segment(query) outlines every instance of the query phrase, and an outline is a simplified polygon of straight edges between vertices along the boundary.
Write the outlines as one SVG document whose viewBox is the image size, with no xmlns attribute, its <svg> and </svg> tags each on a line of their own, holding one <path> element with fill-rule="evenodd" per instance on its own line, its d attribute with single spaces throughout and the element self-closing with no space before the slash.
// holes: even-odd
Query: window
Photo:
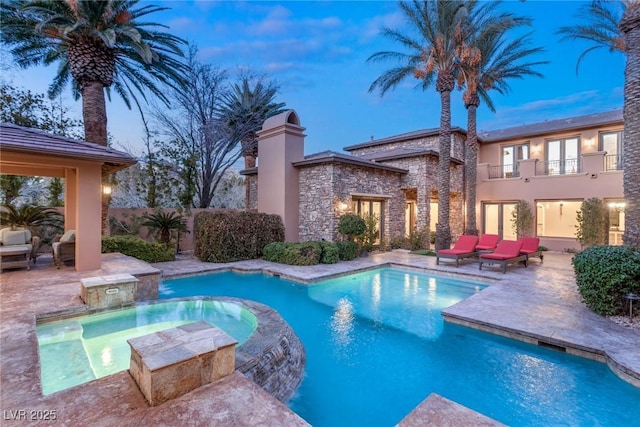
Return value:
<svg viewBox="0 0 640 427">
<path fill-rule="evenodd" d="M 375 215 L 378 220 L 377 233 L 376 243 L 379 243 L 380 237 L 380 230 L 384 229 L 384 213 L 383 206 L 384 202 L 382 200 L 362 199 L 358 199 L 354 198 L 352 201 L 352 209 L 354 213 L 364 218 L 369 215 Z"/>
<path fill-rule="evenodd" d="M 623 145 L 622 131 L 618 131 L 614 132 L 601 132 L 599 135 L 599 149 L 606 152 L 605 162 L 606 162 L 605 170 L 621 170 L 623 163 L 622 159 L 623 151 Z"/>
<path fill-rule="evenodd" d="M 572 138 L 552 140 L 546 141 L 546 153 L 545 174 L 550 175 L 557 175 L 577 173 L 580 172 L 579 167 L 579 137 L 572 137 Z"/>
<path fill-rule="evenodd" d="M 626 205 L 624 200 L 608 200 L 609 218 L 609 239 L 608 243 L 611 245 L 622 245 L 622 238 L 625 228 L 625 209 Z"/>
<path fill-rule="evenodd" d="M 519 176 L 518 165 L 518 160 L 525 160 L 529 159 L 529 142 L 517 145 L 502 146 L 502 158 L 501 162 L 503 175 L 506 178 Z"/>
<path fill-rule="evenodd" d="M 576 238 L 577 223 L 577 213 L 581 208 L 582 200 L 572 200 L 568 201 L 564 200 L 560 201 L 556 200 L 542 200 L 537 202 L 536 206 L 537 228 L 537 235 L 543 237 L 559 237 Z"/>
</svg>

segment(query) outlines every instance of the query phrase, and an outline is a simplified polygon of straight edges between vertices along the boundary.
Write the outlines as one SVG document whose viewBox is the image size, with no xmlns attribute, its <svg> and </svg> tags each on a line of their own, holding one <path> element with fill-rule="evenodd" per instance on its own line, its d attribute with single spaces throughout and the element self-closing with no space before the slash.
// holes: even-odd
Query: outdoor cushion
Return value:
<svg viewBox="0 0 640 427">
<path fill-rule="evenodd" d="M 22 245 L 0 246 L 0 253 L 11 252 L 19 251 L 30 252 L 32 251 L 32 245 L 30 244 L 24 244 Z"/>
<path fill-rule="evenodd" d="M 536 237 L 521 237 L 520 239 L 522 242 L 522 246 L 520 250 L 521 253 L 530 254 L 539 252 L 538 251 L 539 243 L 540 239 Z"/>
<path fill-rule="evenodd" d="M 471 253 L 475 251 L 475 247 L 478 241 L 478 237 L 473 235 L 462 235 L 456 242 L 453 248 L 448 250 L 461 251 L 456 253 Z M 445 249 L 438 252 L 447 251 L 447 249 Z"/>
<path fill-rule="evenodd" d="M 520 250 L 522 246 L 522 241 L 503 240 L 499 242 L 494 252 L 486 254 L 480 254 L 480 257 L 487 259 L 505 260 L 517 257 L 520 255 Z"/>
<path fill-rule="evenodd" d="M 14 245 L 23 245 L 27 243 L 27 238 L 25 230 L 16 230 L 12 231 L 11 230 L 7 231 L 4 231 L 3 236 L 3 245 L 7 246 Z"/>
<path fill-rule="evenodd" d="M 75 230 L 69 230 L 63 234 L 59 241 L 64 243 L 65 242 L 71 242 L 75 241 Z"/>
<path fill-rule="evenodd" d="M 437 252 L 440 254 L 447 254 L 456 255 L 465 254 L 473 252 L 466 249 L 457 249 L 453 248 L 455 249 L 444 249 Z"/>
<path fill-rule="evenodd" d="M 477 251 L 481 251 L 494 250 L 500 239 L 500 236 L 495 234 L 483 234 L 480 238 L 475 248 Z"/>
</svg>

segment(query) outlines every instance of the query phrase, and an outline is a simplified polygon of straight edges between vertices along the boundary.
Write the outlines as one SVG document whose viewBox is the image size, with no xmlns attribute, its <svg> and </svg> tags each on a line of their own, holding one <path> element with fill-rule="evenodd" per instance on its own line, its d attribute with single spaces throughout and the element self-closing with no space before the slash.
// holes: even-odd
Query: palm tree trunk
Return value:
<svg viewBox="0 0 640 427">
<path fill-rule="evenodd" d="M 86 141 L 106 146 L 108 145 L 107 131 L 107 119 L 105 98 L 103 85 L 99 82 L 90 82 L 83 85 L 82 90 L 83 118 Z"/>
<path fill-rule="evenodd" d="M 445 89 L 440 91 L 441 105 L 441 112 L 439 136 L 439 152 L 438 175 L 438 222 L 436 226 L 436 250 L 447 249 L 451 247 L 451 236 L 449 220 L 450 214 L 450 180 L 451 136 L 451 121 L 450 90 Z"/>
<path fill-rule="evenodd" d="M 99 82 L 88 82 L 82 86 L 83 119 L 85 134 L 85 140 L 94 143 L 105 146 L 108 146 L 107 129 L 107 122 L 106 105 L 103 85 Z M 109 221 L 108 214 L 111 196 L 102 192 L 101 214 L 102 232 L 103 235 L 109 235 Z M 102 186 L 110 186 L 109 176 L 103 173 L 102 180 Z"/>
<path fill-rule="evenodd" d="M 466 221 L 465 234 L 474 235 L 478 235 L 478 231 L 476 221 L 476 192 L 477 170 L 477 139 L 476 118 L 477 106 L 473 104 L 467 106 L 468 119 L 467 128 L 466 146 L 464 163 L 465 173 L 465 195 Z"/>
<path fill-rule="evenodd" d="M 624 194 L 626 202 L 626 208 L 625 217 L 626 221 L 623 239 L 624 245 L 634 247 L 640 247 L 640 2 L 630 2 L 626 9 L 620 24 L 620 28 L 624 34 L 627 56 L 625 70 L 624 101 L 623 117 L 624 121 L 624 169 L 623 174 Z"/>
</svg>

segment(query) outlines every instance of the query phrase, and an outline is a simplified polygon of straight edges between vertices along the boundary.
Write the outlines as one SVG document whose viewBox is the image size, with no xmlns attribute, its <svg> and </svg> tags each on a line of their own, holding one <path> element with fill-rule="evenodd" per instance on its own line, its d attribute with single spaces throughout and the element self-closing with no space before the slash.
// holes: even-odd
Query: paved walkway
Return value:
<svg viewBox="0 0 640 427">
<path fill-rule="evenodd" d="M 129 257 L 106 255 L 103 259 L 103 268 L 94 272 L 77 273 L 68 267 L 57 270 L 44 258 L 30 271 L 22 270 L 8 271 L 0 275 L 0 408 L 4 414 L 2 425 L 12 425 L 15 411 L 26 411 L 21 423 L 35 424 L 28 416 L 42 414 L 31 410 L 56 410 L 57 425 L 200 425 L 212 423 L 222 425 L 302 425 L 306 423 L 246 378 L 235 374 L 222 381 L 206 386 L 185 396 L 155 408 L 149 408 L 127 371 L 48 396 L 41 396 L 35 327 L 35 314 L 80 307 L 79 282 L 82 277 L 128 272 L 141 265 Z M 187 275 L 222 269 L 261 270 L 308 284 L 326 277 L 389 264 L 484 280 L 492 284 L 488 288 L 446 310 L 443 314 L 449 320 L 535 343 L 540 342 L 566 348 L 568 351 L 605 361 L 621 377 L 640 387 L 640 331 L 626 328 L 594 314 L 581 303 L 574 281 L 569 254 L 548 253 L 542 266 L 534 259 L 527 269 L 520 265 L 510 266 L 505 274 L 492 266 L 480 272 L 476 262 L 468 260 L 458 268 L 451 264 L 435 266 L 435 258 L 395 251 L 337 264 L 306 267 L 288 266 L 257 260 L 225 264 L 209 264 L 190 259 L 154 265 L 165 277 Z M 422 406 L 405 420 L 410 426 L 429 422 L 425 414 L 435 412 Z M 438 409 L 447 407 L 436 399 L 432 399 Z M 446 411 L 441 416 L 456 416 Z"/>
</svg>

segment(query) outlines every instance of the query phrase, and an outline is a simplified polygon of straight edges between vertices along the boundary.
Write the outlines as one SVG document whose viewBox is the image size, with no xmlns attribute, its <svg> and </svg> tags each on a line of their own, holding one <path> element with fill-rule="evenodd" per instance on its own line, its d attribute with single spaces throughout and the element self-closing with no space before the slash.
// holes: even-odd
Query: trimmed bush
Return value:
<svg viewBox="0 0 640 427">
<path fill-rule="evenodd" d="M 340 217 L 338 226 L 339 232 L 347 236 L 351 241 L 357 236 L 362 235 L 366 230 L 366 224 L 365 220 L 361 217 L 355 214 L 345 214 Z"/>
<path fill-rule="evenodd" d="M 216 211 L 214 212 L 202 212 L 194 216 L 194 254 L 201 260 L 207 262 L 227 262 L 260 258 L 263 254 L 263 249 L 270 242 L 284 242 L 284 226 L 279 215 L 240 211 Z"/>
<path fill-rule="evenodd" d="M 338 247 L 335 243 L 326 241 L 320 242 L 322 252 L 320 262 L 323 264 L 331 264 L 339 262 L 339 252 Z"/>
<path fill-rule="evenodd" d="M 623 314 L 625 307 L 624 295 L 631 293 L 640 294 L 640 249 L 620 246 L 593 246 L 575 255 L 572 260 L 576 278 L 576 282 L 583 302 L 596 313 L 603 315 L 610 315 Z"/>
<path fill-rule="evenodd" d="M 159 243 L 146 241 L 136 236 L 102 236 L 102 253 L 120 252 L 125 255 L 131 256 L 150 263 L 157 262 L 171 261 L 175 260 L 175 248 L 171 246 Z"/>
<path fill-rule="evenodd" d="M 355 259 L 358 256 L 359 248 L 358 244 L 352 241 L 342 241 L 336 243 L 338 250 L 339 259 L 346 261 Z"/>
<path fill-rule="evenodd" d="M 300 243 L 290 243 L 274 242 L 265 246 L 263 253 L 263 260 L 291 265 L 315 265 L 319 263 L 329 264 L 338 262 L 338 247 L 333 242 L 319 241 L 311 241 Z"/>
</svg>

